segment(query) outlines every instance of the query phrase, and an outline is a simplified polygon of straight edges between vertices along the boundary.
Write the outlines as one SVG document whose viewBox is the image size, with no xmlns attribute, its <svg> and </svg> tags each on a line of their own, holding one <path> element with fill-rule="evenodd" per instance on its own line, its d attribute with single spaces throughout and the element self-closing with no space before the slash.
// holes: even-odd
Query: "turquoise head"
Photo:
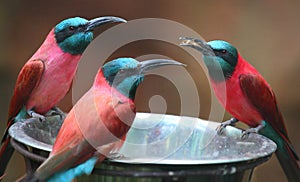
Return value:
<svg viewBox="0 0 300 182">
<path fill-rule="evenodd" d="M 148 60 L 140 62 L 132 58 L 119 58 L 105 64 L 102 68 L 102 71 L 109 85 L 115 88 L 124 95 L 130 99 L 134 100 L 136 91 L 139 85 L 143 81 L 146 72 L 159 67 L 170 65 L 175 65 L 182 66 L 183 64 L 173 60 L 161 59 L 156 59 Z"/>
<path fill-rule="evenodd" d="M 85 19 L 80 17 L 69 18 L 62 21 L 55 26 L 54 31 L 56 41 L 60 48 L 65 52 L 69 53 L 73 55 L 79 55 L 83 53 L 83 52 L 93 39 L 93 33 L 92 31 L 97 27 L 104 24 L 114 22 L 126 22 L 126 20 L 116 17 L 109 16 L 107 17 L 101 17 L 90 20 Z"/>
<path fill-rule="evenodd" d="M 224 79 L 227 79 L 231 77 L 234 72 L 236 66 L 238 62 L 238 52 L 236 48 L 234 46 L 227 42 L 222 40 L 215 40 L 207 42 L 198 39 L 188 38 L 184 37 L 186 38 L 180 38 L 184 41 L 180 44 L 183 46 L 188 46 L 193 48 L 199 51 L 203 54 L 203 59 L 208 70 L 210 77 L 215 81 L 224 81 Z"/>
</svg>

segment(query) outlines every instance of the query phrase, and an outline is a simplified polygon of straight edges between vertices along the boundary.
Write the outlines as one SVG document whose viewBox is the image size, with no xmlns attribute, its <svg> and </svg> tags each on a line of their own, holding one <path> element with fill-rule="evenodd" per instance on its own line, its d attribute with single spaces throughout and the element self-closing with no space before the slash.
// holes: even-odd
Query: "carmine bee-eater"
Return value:
<svg viewBox="0 0 300 182">
<path fill-rule="evenodd" d="M 203 54 L 203 59 L 209 74 L 211 84 L 215 94 L 220 102 L 224 107 L 233 117 L 233 118 L 221 124 L 219 131 L 220 132 L 228 125 L 241 121 L 252 127 L 244 132 L 243 136 L 253 132 L 256 133 L 258 132 L 274 141 L 277 145 L 276 155 L 289 181 L 300 182 L 300 170 L 297 162 L 299 158 L 289 139 L 282 115 L 280 111 L 273 91 L 269 85 L 259 72 L 244 59 L 241 56 L 235 47 L 229 43 L 221 40 L 216 40 L 207 42 L 197 39 L 183 37 L 181 45 L 191 47 L 199 51 Z"/>
<path fill-rule="evenodd" d="M 74 106 L 67 116 L 59 132 L 49 157 L 36 171 L 33 175 L 24 179 L 24 181 L 60 181 L 61 178 L 64 181 L 69 181 L 83 173 L 90 174 L 96 162 L 101 162 L 109 153 L 112 149 L 126 134 L 134 120 L 136 111 L 134 103 L 135 94 L 138 86 L 143 81 L 145 72 L 162 66 L 173 65 L 182 66 L 183 64 L 172 60 L 160 59 L 156 59 L 139 62 L 132 58 L 119 58 L 105 64 L 97 73 L 93 86 L 80 99 Z"/>
<path fill-rule="evenodd" d="M 108 16 L 106 17 L 101 17 L 90 20 L 78 17 L 66 19 L 56 25 L 50 32 L 41 46 L 26 63 L 21 70 L 18 76 L 15 86 L 13 95 L 10 104 L 8 114 L 8 121 L 6 130 L 2 140 L 2 144 L 0 154 L 0 176 L 2 176 L 10 159 L 13 152 L 13 149 L 9 142 L 8 129 L 13 123 L 21 120 L 27 117 L 27 115 L 38 118 L 43 121 L 46 118 L 42 115 L 53 109 L 57 112 L 60 112 L 55 106 L 66 94 L 70 88 L 82 53 L 93 39 L 93 35 L 92 31 L 97 27 L 104 24 L 112 22 L 126 22 L 125 20 L 117 17 Z"/>
</svg>

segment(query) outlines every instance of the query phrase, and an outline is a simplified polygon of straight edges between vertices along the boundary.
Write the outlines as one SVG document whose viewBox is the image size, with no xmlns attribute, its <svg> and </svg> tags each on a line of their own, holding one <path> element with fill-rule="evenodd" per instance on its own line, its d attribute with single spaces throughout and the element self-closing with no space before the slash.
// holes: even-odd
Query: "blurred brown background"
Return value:
<svg viewBox="0 0 300 182">
<path fill-rule="evenodd" d="M 68 17 L 78 16 L 85 17 L 89 19 L 97 16 L 112 15 L 119 16 L 129 20 L 140 18 L 165 18 L 184 24 L 196 31 L 207 40 L 216 39 L 224 39 L 235 45 L 246 59 L 257 68 L 271 85 L 275 92 L 286 122 L 290 138 L 300 155 L 300 144 L 297 140 L 300 136 L 300 125 L 298 124 L 300 103 L 300 84 L 299 80 L 300 60 L 300 10 L 300 1 L 281 1 L 277 0 L 249 1 L 201 1 L 197 0 L 181 1 L 164 0 L 156 1 L 135 0 L 111 1 L 98 0 L 90 1 L 79 0 L 65 1 L 52 0 L 48 1 L 26 1 L 16 0 L 14 1 L 0 1 L 0 94 L 0 134 L 4 131 L 9 101 L 12 94 L 15 81 L 19 71 L 28 58 L 33 54 L 40 45 L 51 28 L 60 21 Z M 188 65 L 188 70 L 196 81 L 201 100 L 200 118 L 208 119 L 210 104 L 210 92 L 208 83 L 201 67 L 197 67 L 196 61 L 182 49 L 162 42 L 148 41 L 140 41 L 126 46 L 115 53 L 111 57 L 128 56 L 136 57 L 145 54 L 162 54 L 184 62 Z M 286 181 L 283 173 L 278 164 L 277 159 L 273 156 L 271 160 L 256 169 L 252 181 Z M 150 75 L 139 89 L 136 101 L 139 111 L 149 111 L 148 100 L 153 93 L 146 92 L 152 87 L 151 82 L 160 79 Z M 15 153 L 9 167 L 7 175 L 4 181 L 14 181 L 24 173 L 24 167 L 23 160 L 19 154 Z M 168 81 L 160 80 L 166 84 L 159 91 L 167 96 L 166 101 L 178 100 L 178 93 L 168 90 Z M 66 112 L 72 105 L 70 93 L 59 105 Z M 177 114 L 179 106 L 173 103 L 168 105 L 167 113 Z M 113 25 L 109 25 L 99 29 L 103 31 Z M 226 114 L 224 119 L 228 119 L 230 115 Z M 160 84 L 157 89 L 164 84 Z"/>
</svg>

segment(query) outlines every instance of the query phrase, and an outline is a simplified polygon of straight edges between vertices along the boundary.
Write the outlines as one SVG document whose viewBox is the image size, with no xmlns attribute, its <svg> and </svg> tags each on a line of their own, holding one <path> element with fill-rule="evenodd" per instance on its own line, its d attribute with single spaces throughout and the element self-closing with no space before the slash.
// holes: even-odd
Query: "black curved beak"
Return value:
<svg viewBox="0 0 300 182">
<path fill-rule="evenodd" d="M 201 52 L 203 55 L 208 56 L 213 56 L 214 54 L 213 50 L 211 49 L 210 45 L 209 45 L 204 41 L 199 39 L 187 37 L 181 37 L 178 39 L 182 40 L 180 44 L 180 46 L 184 46 L 191 47 Z"/>
<path fill-rule="evenodd" d="M 118 17 L 110 16 L 104 16 L 106 17 L 101 17 L 95 18 L 91 20 L 90 19 L 86 27 L 86 29 L 85 31 L 92 31 L 97 27 L 104 24 L 109 23 L 113 23 L 120 22 L 124 23 L 128 22 L 124 19 Z"/>
<path fill-rule="evenodd" d="M 170 65 L 181 66 L 187 66 L 184 64 L 173 60 L 163 59 L 153 59 L 149 60 L 143 61 L 139 63 L 139 68 L 138 66 L 140 73 L 144 73 L 153 69 L 161 67 Z"/>
</svg>

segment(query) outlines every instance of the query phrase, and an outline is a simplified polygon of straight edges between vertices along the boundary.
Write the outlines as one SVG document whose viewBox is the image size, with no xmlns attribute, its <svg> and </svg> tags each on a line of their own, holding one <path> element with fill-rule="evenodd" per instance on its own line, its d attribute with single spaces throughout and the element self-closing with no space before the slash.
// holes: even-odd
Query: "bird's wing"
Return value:
<svg viewBox="0 0 300 182">
<path fill-rule="evenodd" d="M 14 93 L 11 99 L 8 113 L 8 117 L 7 126 L 2 139 L 2 143 L 4 142 L 8 135 L 8 131 L 9 127 L 13 124 L 13 120 L 14 118 L 19 112 L 28 99 L 33 89 L 38 85 L 44 71 L 44 63 L 41 59 L 38 59 L 27 62 L 21 70 L 18 76 L 14 90 Z"/>
<path fill-rule="evenodd" d="M 114 137 L 118 135 L 110 136 L 108 133 L 112 132 L 114 135 L 115 130 L 119 131 L 119 125 L 115 125 L 114 121 L 118 119 L 117 115 L 113 114 L 105 117 L 110 124 L 104 124 L 105 121 L 100 119 L 98 111 L 93 103 L 95 98 L 94 92 L 91 88 L 76 104 L 68 114 L 60 130 L 56 140 L 49 158 L 37 169 L 35 175 L 39 180 L 44 180 L 51 176 L 55 173 L 61 171 L 71 168 L 87 160 L 93 156 L 98 152 L 100 152 L 100 156 L 103 160 L 113 148 L 118 139 Z M 102 108 L 101 112 L 110 113 L 114 113 L 113 108 L 117 110 L 120 105 L 125 107 L 125 104 L 109 104 Z M 101 103 L 105 103 L 106 94 L 99 94 L 99 97 L 103 99 Z M 126 113 L 120 112 L 121 116 Z"/>
<path fill-rule="evenodd" d="M 14 93 L 11 100 L 8 115 L 8 121 L 9 121 L 18 114 L 18 113 L 24 104 L 25 104 L 29 97 L 33 89 L 38 85 L 44 71 L 45 67 L 44 63 L 43 61 L 39 59 L 35 59 L 35 60 L 28 61 L 21 70 L 18 76 L 14 90 Z"/>
<path fill-rule="evenodd" d="M 59 132 L 54 145 L 51 153 L 48 159 L 37 169 L 34 176 L 41 180 L 45 180 L 49 177 L 53 175 L 54 173 L 68 169 L 86 160 L 92 156 L 95 150 L 83 136 L 75 118 L 76 118 L 74 111 L 75 110 L 71 110 L 67 116 Z"/>
<path fill-rule="evenodd" d="M 94 149 L 85 139 L 78 141 L 76 137 L 74 135 L 74 139 L 70 139 L 73 140 L 69 142 L 70 145 L 65 147 L 54 155 L 52 155 L 36 170 L 35 175 L 39 180 L 45 180 L 54 174 L 65 170 L 71 168 L 75 166 L 75 164 L 79 164 L 78 161 L 84 161 L 88 159 L 93 156 L 91 151 L 96 149 Z"/>
<path fill-rule="evenodd" d="M 52 178 L 65 178 L 67 174 L 67 176 L 72 176 L 72 179 L 77 176 L 84 174 L 87 169 L 81 169 L 83 165 L 91 171 L 94 167 L 95 163 L 91 163 L 83 164 L 85 163 L 94 157 L 95 157 L 96 161 L 94 162 L 100 162 L 104 160 L 108 154 L 114 147 L 116 143 L 111 143 L 98 148 L 97 149 L 93 148 L 87 140 L 83 139 L 76 145 L 70 146 L 65 147 L 62 151 L 60 151 L 54 155 L 51 155 L 36 171 L 34 175 L 38 179 L 43 181 Z M 60 174 L 57 176 L 54 174 Z"/>
<path fill-rule="evenodd" d="M 242 74 L 239 78 L 240 82 L 240 86 L 243 92 L 247 98 L 249 102 L 253 105 L 266 121 L 271 124 L 272 127 L 282 136 L 286 139 L 288 140 L 287 132 L 282 115 L 278 107 L 276 99 L 274 94 L 272 90 L 269 85 L 265 82 L 263 78 L 257 75 L 250 74 L 244 75 L 246 74 Z"/>
<path fill-rule="evenodd" d="M 262 77 L 255 75 L 242 75 L 239 77 L 240 81 L 240 85 L 243 92 L 249 100 L 262 116 L 273 128 L 283 139 L 286 143 L 285 144 L 287 148 L 289 148 L 291 155 L 293 155 L 296 160 L 300 160 L 297 154 L 288 137 L 287 132 L 282 115 L 278 107 L 276 99 L 274 94 L 270 86 L 266 83 Z"/>
</svg>

